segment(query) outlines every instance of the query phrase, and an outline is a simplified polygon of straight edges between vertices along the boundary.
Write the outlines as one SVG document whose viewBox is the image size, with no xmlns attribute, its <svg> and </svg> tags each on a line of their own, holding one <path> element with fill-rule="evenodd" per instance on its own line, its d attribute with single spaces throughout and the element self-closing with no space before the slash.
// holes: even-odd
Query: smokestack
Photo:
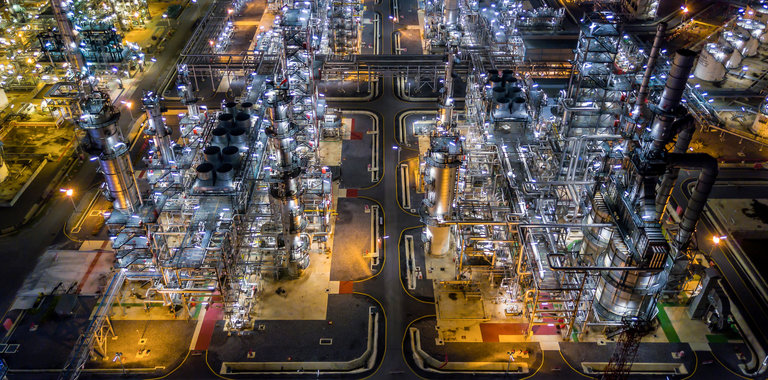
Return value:
<svg viewBox="0 0 768 380">
<path fill-rule="evenodd" d="M 639 90 L 634 109 L 632 112 L 632 117 L 637 117 L 641 115 L 642 111 L 645 107 L 645 102 L 649 92 L 649 83 L 654 70 L 655 70 L 656 64 L 667 27 L 666 23 L 662 22 L 657 27 L 656 35 L 650 52 L 641 86 Z"/>
<path fill-rule="evenodd" d="M 696 57 L 696 53 L 687 49 L 679 49 L 676 54 L 668 75 L 663 93 L 660 101 L 658 105 L 658 116 L 655 122 L 652 130 L 653 142 L 652 150 L 656 152 L 661 152 L 671 137 L 671 125 L 675 118 L 673 112 L 679 104 L 684 92 L 686 84 Z"/>
</svg>

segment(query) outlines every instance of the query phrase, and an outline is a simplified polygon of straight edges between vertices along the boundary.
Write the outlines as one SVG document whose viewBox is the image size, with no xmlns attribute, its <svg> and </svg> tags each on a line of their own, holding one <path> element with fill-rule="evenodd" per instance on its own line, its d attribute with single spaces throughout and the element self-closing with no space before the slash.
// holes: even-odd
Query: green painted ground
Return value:
<svg viewBox="0 0 768 380">
<path fill-rule="evenodd" d="M 669 318 L 665 311 L 663 304 L 658 304 L 657 308 L 659 312 L 657 316 L 661 325 L 663 332 L 664 330 L 665 335 L 669 342 L 674 343 L 679 343 L 680 339 L 671 323 Z"/>
</svg>

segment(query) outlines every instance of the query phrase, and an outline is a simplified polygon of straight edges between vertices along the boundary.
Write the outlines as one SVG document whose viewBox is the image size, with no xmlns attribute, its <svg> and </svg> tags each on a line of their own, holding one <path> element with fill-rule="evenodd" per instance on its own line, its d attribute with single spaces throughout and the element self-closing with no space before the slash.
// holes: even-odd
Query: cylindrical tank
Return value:
<svg viewBox="0 0 768 380">
<path fill-rule="evenodd" d="M 228 146 L 222 150 L 221 155 L 223 163 L 231 164 L 234 168 L 238 168 L 240 163 L 240 157 L 239 148 L 235 146 Z"/>
<path fill-rule="evenodd" d="M 507 90 L 502 86 L 497 86 L 492 88 L 492 94 L 493 100 L 497 102 L 501 100 L 506 98 Z"/>
<path fill-rule="evenodd" d="M 456 177 L 458 168 L 461 164 L 462 151 L 460 141 L 451 137 L 432 138 L 430 151 L 427 152 L 424 180 L 426 191 L 425 203 L 428 216 L 438 220 L 450 220 L 453 209 Z"/>
<path fill-rule="evenodd" d="M 706 45 L 700 54 L 694 72 L 694 76 L 699 79 L 712 82 L 717 82 L 721 81 L 725 78 L 726 72 L 725 66 L 722 62 L 726 62 L 729 54 L 716 44 L 711 43 Z"/>
<path fill-rule="evenodd" d="M 508 84 L 506 88 L 507 90 L 506 96 L 510 99 L 515 99 L 523 96 L 521 88 L 513 85 Z"/>
<path fill-rule="evenodd" d="M 443 13 L 443 22 L 446 27 L 454 26 L 458 24 L 459 12 L 458 0 L 444 0 Z"/>
<path fill-rule="evenodd" d="M 211 141 L 211 145 L 218 146 L 220 149 L 229 145 L 227 129 L 223 128 L 216 128 L 210 133 L 212 134 Z"/>
<path fill-rule="evenodd" d="M 524 117 L 526 113 L 525 105 L 526 101 L 523 97 L 518 97 L 510 102 L 510 113 L 515 117 Z"/>
<path fill-rule="evenodd" d="M 233 127 L 233 120 L 234 116 L 232 114 L 226 113 L 220 113 L 218 116 L 218 120 L 219 122 L 218 127 L 224 128 L 228 129 Z"/>
<path fill-rule="evenodd" d="M 210 163 L 206 162 L 201 164 L 196 167 L 197 182 L 198 186 L 207 187 L 213 186 L 215 178 L 214 177 L 214 166 Z"/>
<path fill-rule="evenodd" d="M 211 145 L 205 148 L 203 152 L 206 160 L 208 162 L 215 166 L 219 165 L 222 161 L 221 160 L 221 149 L 219 146 Z"/>
<path fill-rule="evenodd" d="M 237 103 L 233 102 L 227 102 L 225 105 L 225 112 L 233 115 L 237 112 L 236 111 Z"/>
<path fill-rule="evenodd" d="M 104 176 L 110 196 L 116 209 L 129 210 L 133 210 L 138 202 L 138 194 L 133 175 L 133 170 L 127 148 L 124 144 L 124 148 L 120 149 L 112 154 L 101 154 L 99 158 L 101 170 Z"/>
<path fill-rule="evenodd" d="M 515 77 L 514 71 L 509 69 L 503 69 L 501 77 L 503 82 L 507 85 L 514 81 L 515 82 L 517 81 Z"/>
<path fill-rule="evenodd" d="M 596 313 L 604 319 L 613 320 L 619 320 L 623 317 L 645 316 L 650 317 L 655 316 L 655 312 L 652 308 L 655 304 L 655 297 L 664 282 L 664 272 L 634 271 L 602 271 L 598 280 L 595 292 L 595 301 L 594 308 Z M 617 239 L 613 239 L 607 252 L 597 260 L 597 266 L 614 267 L 633 265 L 632 259 L 627 258 L 631 253 L 624 243 Z"/>
<path fill-rule="evenodd" d="M 499 100 L 493 105 L 493 111 L 492 116 L 497 119 L 502 119 L 510 117 L 510 106 L 511 100 L 508 98 L 504 97 Z"/>
<path fill-rule="evenodd" d="M 240 112 L 236 115 L 235 120 L 235 125 L 237 128 L 241 128 L 245 130 L 249 129 L 251 126 L 251 118 L 250 114 L 249 114 L 245 112 Z"/>
<path fill-rule="evenodd" d="M 237 148 L 244 149 L 247 145 L 247 139 L 246 130 L 242 128 L 235 128 L 229 131 L 229 135 L 230 145 L 239 147 Z"/>
<path fill-rule="evenodd" d="M 222 187 L 226 188 L 231 187 L 233 182 L 234 176 L 234 170 L 232 164 L 224 163 L 219 166 L 216 170 L 215 187 Z"/>
<path fill-rule="evenodd" d="M 253 113 L 253 103 L 249 102 L 245 102 L 241 103 L 240 107 L 242 111 L 250 115 Z"/>
<path fill-rule="evenodd" d="M 612 227 L 591 227 L 589 228 L 583 228 L 582 232 L 584 237 L 582 243 L 580 255 L 583 257 L 590 257 L 595 258 L 604 253 L 607 248 L 613 233 Z M 592 198 L 592 205 L 585 224 L 591 225 L 596 224 L 606 223 L 611 221 L 610 212 L 605 203 L 602 193 L 597 192 Z"/>
<path fill-rule="evenodd" d="M 740 69 L 743 58 L 741 54 L 738 50 L 733 50 L 732 54 L 730 56 L 726 62 L 724 66 L 728 69 Z"/>
<path fill-rule="evenodd" d="M 759 44 L 758 40 L 745 33 L 729 31 L 722 34 L 723 45 L 729 45 L 743 56 L 747 57 L 754 56 L 757 52 Z"/>
<path fill-rule="evenodd" d="M 501 81 L 498 70 L 488 70 L 488 79 L 490 83 L 491 81 L 493 85 L 495 85 L 499 83 Z"/>
</svg>

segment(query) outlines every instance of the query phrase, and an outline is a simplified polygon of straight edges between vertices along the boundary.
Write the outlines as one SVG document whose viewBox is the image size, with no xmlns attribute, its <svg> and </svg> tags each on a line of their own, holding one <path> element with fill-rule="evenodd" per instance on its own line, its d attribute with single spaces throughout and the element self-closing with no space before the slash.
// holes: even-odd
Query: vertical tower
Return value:
<svg viewBox="0 0 768 380">
<path fill-rule="evenodd" d="M 303 172 L 303 166 L 299 156 L 295 155 L 296 145 L 295 137 L 299 131 L 297 125 L 291 121 L 291 99 L 286 89 L 280 88 L 267 93 L 268 117 L 272 124 L 265 130 L 269 140 L 270 149 L 273 154 L 271 173 L 270 193 L 273 205 L 278 211 L 282 224 L 282 232 L 279 237 L 287 254 L 287 260 L 283 262 L 283 267 L 288 269 L 289 276 L 297 276 L 309 265 L 308 248 L 301 235 L 307 224 L 303 212 L 303 205 L 300 198 L 302 190 L 300 182 L 300 177 Z"/>
<path fill-rule="evenodd" d="M 112 104 L 108 95 L 100 92 L 93 92 L 80 101 L 80 106 L 83 112 L 78 121 L 79 127 L 87 133 L 86 138 L 83 144 L 89 153 L 97 157 L 108 188 L 109 196 L 113 201 L 114 209 L 132 212 L 141 201 L 136 183 L 127 145 L 124 141 L 118 123 L 120 114 Z"/>
<path fill-rule="evenodd" d="M 164 124 L 162 113 L 164 108 L 160 106 L 159 97 L 152 90 L 144 93 L 142 100 L 147 115 L 148 127 L 145 133 L 153 136 L 155 147 L 160 156 L 162 165 L 166 167 L 172 165 L 175 161 L 174 154 L 171 145 L 171 129 Z"/>
<path fill-rule="evenodd" d="M 462 145 L 458 135 L 432 135 L 430 141 L 430 148 L 426 154 L 423 178 L 426 195 L 422 204 L 421 219 L 427 226 L 426 239 L 430 242 L 429 249 L 430 254 L 440 256 L 447 254 L 450 250 L 450 227 L 443 224 L 453 219 L 453 206 L 456 190 L 457 172 L 462 163 L 463 153 Z"/>
<path fill-rule="evenodd" d="M 196 104 L 198 100 L 194 93 L 194 89 L 190 80 L 188 70 L 186 65 L 180 65 L 178 70 L 177 85 L 178 93 L 182 100 L 181 101 L 187 108 L 189 117 L 195 118 L 200 114 Z"/>
</svg>

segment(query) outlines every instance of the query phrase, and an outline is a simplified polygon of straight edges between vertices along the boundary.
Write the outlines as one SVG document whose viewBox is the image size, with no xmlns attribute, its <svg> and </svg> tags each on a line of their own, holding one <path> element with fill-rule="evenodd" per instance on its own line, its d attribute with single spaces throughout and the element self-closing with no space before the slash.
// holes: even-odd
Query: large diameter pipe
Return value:
<svg viewBox="0 0 768 380">
<path fill-rule="evenodd" d="M 695 119 L 690 114 L 674 122 L 672 127 L 675 131 L 680 130 L 672 153 L 681 154 L 687 153 L 695 128 Z M 657 192 L 656 205 L 656 214 L 659 218 L 663 217 L 664 211 L 668 203 L 672 188 L 679 175 L 680 168 L 676 167 L 672 167 L 667 170 L 664 176 Z"/>
<path fill-rule="evenodd" d="M 645 102 L 649 92 L 649 83 L 656 66 L 656 62 L 659 56 L 665 32 L 666 32 L 667 24 L 663 22 L 658 24 L 655 38 L 650 52 L 641 86 L 638 92 L 638 94 L 633 112 L 633 116 L 639 116 L 645 106 Z"/>
<path fill-rule="evenodd" d="M 674 119 L 672 113 L 679 104 L 682 98 L 685 87 L 696 57 L 696 53 L 687 49 L 679 49 L 676 54 L 668 75 L 664 89 L 658 106 L 660 113 L 655 122 L 652 131 L 652 135 L 654 139 L 653 146 L 653 151 L 663 151 L 666 144 L 670 139 L 670 127 Z"/>
<path fill-rule="evenodd" d="M 670 166 L 678 168 L 693 169 L 701 169 L 700 173 L 695 187 L 688 202 L 680 224 L 679 232 L 675 240 L 679 252 L 686 248 L 695 229 L 697 223 L 706 204 L 719 171 L 717 160 L 708 154 L 702 153 L 681 154 L 679 153 L 670 153 L 667 157 L 667 161 Z"/>
<path fill-rule="evenodd" d="M 162 113 L 158 103 L 154 103 L 153 105 L 147 107 L 146 113 L 150 129 L 154 130 L 153 140 L 155 144 L 156 150 L 160 153 L 161 161 L 164 166 L 168 166 L 171 162 L 175 161 L 174 154 L 171 145 L 170 129 L 164 124 Z"/>
<path fill-rule="evenodd" d="M 440 125 L 447 126 L 449 125 L 452 119 L 454 105 L 453 94 L 453 71 L 455 55 L 454 48 L 450 48 L 447 57 L 443 91 L 441 95 L 438 107 L 439 109 L 439 119 Z"/>
<path fill-rule="evenodd" d="M 458 24 L 459 10 L 458 4 L 458 0 L 444 0 L 443 13 L 443 22 L 447 27 L 454 26 Z"/>
</svg>

